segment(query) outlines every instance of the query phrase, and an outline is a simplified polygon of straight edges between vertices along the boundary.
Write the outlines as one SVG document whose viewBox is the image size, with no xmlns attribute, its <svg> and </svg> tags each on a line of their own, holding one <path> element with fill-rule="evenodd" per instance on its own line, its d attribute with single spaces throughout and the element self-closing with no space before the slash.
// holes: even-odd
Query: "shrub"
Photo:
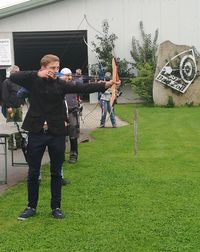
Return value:
<svg viewBox="0 0 200 252">
<path fill-rule="evenodd" d="M 152 67 L 150 64 L 146 63 L 145 64 L 138 66 L 138 76 L 134 78 L 131 80 L 131 84 L 134 88 L 135 92 L 141 97 L 144 102 L 144 103 L 148 104 L 153 103 L 152 86 L 152 84 L 154 76 L 154 72 L 152 71 Z"/>
<path fill-rule="evenodd" d="M 140 23 L 140 30 L 142 39 L 142 43 L 140 45 L 140 42 L 133 37 L 132 42 L 132 49 L 130 52 L 135 62 L 135 66 L 137 70 L 137 76 L 132 79 L 131 82 L 132 86 L 137 94 L 147 103 L 153 103 L 152 87 L 156 65 L 156 52 L 157 48 L 158 30 L 155 31 L 154 39 L 152 41 L 151 34 L 145 34 L 144 29 L 142 21 Z"/>
<path fill-rule="evenodd" d="M 174 104 L 173 97 L 172 96 L 168 96 L 168 100 L 167 107 L 175 107 L 175 102 Z"/>
</svg>

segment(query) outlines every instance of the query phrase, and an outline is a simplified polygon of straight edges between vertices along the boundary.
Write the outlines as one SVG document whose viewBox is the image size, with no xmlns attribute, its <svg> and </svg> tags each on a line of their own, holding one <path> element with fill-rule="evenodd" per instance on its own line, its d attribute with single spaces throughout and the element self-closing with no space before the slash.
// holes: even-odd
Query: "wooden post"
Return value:
<svg viewBox="0 0 200 252">
<path fill-rule="evenodd" d="M 136 155 L 138 151 L 138 113 L 137 108 L 134 113 L 134 155 Z"/>
</svg>

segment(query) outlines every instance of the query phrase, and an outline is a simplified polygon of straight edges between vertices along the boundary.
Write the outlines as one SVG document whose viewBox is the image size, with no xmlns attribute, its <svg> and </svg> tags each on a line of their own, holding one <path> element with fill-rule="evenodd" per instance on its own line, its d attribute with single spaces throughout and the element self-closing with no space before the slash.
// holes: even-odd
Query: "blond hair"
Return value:
<svg viewBox="0 0 200 252">
<path fill-rule="evenodd" d="M 60 60 L 58 56 L 52 54 L 48 54 L 46 55 L 42 58 L 40 62 L 40 66 L 47 66 L 49 63 L 57 61 L 58 62 L 60 62 Z"/>
</svg>

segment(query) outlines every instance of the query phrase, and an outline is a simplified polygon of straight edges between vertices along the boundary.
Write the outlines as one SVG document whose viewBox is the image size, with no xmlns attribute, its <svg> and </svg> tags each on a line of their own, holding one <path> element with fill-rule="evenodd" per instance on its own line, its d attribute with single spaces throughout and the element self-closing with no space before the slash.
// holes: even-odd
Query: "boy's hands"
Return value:
<svg viewBox="0 0 200 252">
<path fill-rule="evenodd" d="M 42 70 L 39 70 L 37 74 L 39 76 L 37 77 L 44 78 L 50 78 L 55 79 L 58 77 L 56 75 L 53 71 L 46 69 Z"/>
<path fill-rule="evenodd" d="M 118 89 L 121 84 L 121 80 L 117 80 L 119 81 L 115 81 L 114 84 L 116 85 L 116 89 L 117 87 Z"/>
</svg>

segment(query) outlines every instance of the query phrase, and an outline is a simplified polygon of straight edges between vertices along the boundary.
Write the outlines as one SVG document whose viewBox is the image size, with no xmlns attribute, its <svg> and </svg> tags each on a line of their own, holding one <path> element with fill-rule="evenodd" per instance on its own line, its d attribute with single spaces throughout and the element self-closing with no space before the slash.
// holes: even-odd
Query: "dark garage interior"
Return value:
<svg viewBox="0 0 200 252">
<path fill-rule="evenodd" d="M 21 70 L 36 70 L 40 67 L 39 63 L 41 58 L 46 54 L 54 54 L 60 57 L 61 63 L 61 68 L 66 67 L 70 68 L 74 72 L 76 68 L 81 68 L 83 73 L 86 74 L 88 73 L 88 61 L 87 46 L 84 42 L 83 38 L 87 39 L 87 31 L 81 30 L 75 31 L 60 31 L 20 32 L 14 32 L 13 34 L 14 48 L 15 64 L 19 66 Z"/>
</svg>

